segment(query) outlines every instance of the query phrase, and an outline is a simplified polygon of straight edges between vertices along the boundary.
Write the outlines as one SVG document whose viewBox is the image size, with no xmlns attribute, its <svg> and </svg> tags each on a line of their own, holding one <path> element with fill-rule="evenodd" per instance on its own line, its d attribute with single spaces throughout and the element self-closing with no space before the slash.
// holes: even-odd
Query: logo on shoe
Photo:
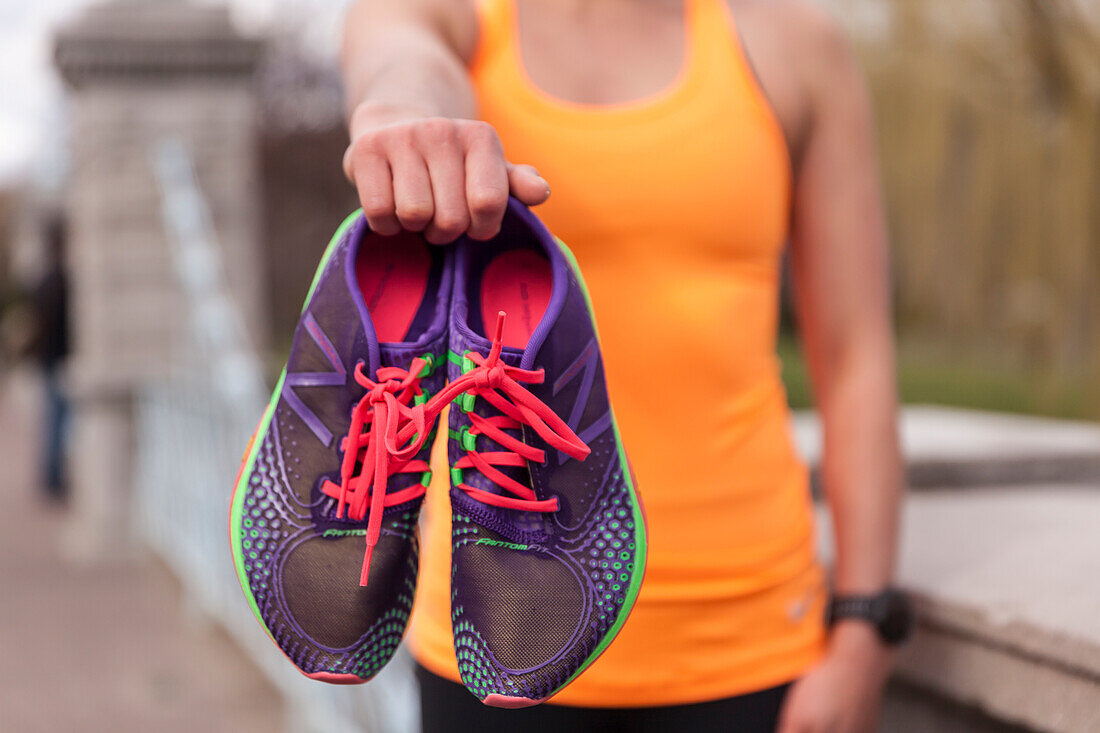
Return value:
<svg viewBox="0 0 1100 733">
<path fill-rule="evenodd" d="M 328 529 L 323 532 L 322 537 L 325 538 L 355 536 L 365 536 L 367 531 L 364 527 L 357 529 Z"/>
<path fill-rule="evenodd" d="M 476 541 L 476 545 L 485 545 L 523 551 L 531 549 L 529 545 L 496 540 L 485 538 L 481 538 Z"/>
</svg>

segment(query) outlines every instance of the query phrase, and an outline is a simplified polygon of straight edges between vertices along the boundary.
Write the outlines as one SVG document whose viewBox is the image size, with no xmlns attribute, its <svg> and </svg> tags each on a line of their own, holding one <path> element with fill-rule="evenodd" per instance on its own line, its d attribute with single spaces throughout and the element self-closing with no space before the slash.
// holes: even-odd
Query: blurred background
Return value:
<svg viewBox="0 0 1100 733">
<path fill-rule="evenodd" d="M 350 691 L 305 682 L 278 656 L 241 600 L 223 534 L 231 479 L 281 360 L 317 260 L 337 223 L 358 204 L 339 167 L 346 140 L 335 55 L 343 0 L 193 0 L 0 0 L 0 380 L 0 583 L 0 729 L 18 731 L 239 730 L 352 731 L 415 730 L 414 686 L 400 657 L 372 685 Z M 874 92 L 893 245 L 903 434 L 912 494 L 905 521 L 901 580 L 918 601 L 922 619 L 888 692 L 885 731 L 1100 731 L 1100 192 L 1100 3 L 1095 0 L 822 0 L 848 26 Z M 799 445 L 816 462 L 820 443 L 805 371 L 788 317 L 779 340 Z"/>
</svg>

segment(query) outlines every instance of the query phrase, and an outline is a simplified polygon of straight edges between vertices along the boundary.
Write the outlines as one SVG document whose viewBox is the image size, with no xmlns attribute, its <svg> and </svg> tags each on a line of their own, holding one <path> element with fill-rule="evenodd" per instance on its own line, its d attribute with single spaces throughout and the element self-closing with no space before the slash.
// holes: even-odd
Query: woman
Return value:
<svg viewBox="0 0 1100 733">
<path fill-rule="evenodd" d="M 779 0 L 359 0 L 348 15 L 344 56 L 352 141 L 343 163 L 376 232 L 421 231 L 432 244 L 496 234 L 509 193 L 527 203 L 573 249 L 586 276 L 599 321 L 610 392 L 647 509 L 650 540 L 647 576 L 631 618 L 603 657 L 550 703 L 521 712 L 487 709 L 460 688 L 450 641 L 446 470 L 435 470 L 412 643 L 420 668 L 425 730 L 619 730 L 860 731 L 872 729 L 891 657 L 881 608 L 902 604 L 891 592 L 901 485 L 884 225 L 867 94 L 854 61 L 836 26 L 811 6 Z M 835 527 L 834 622 L 825 628 L 828 588 L 816 563 L 807 475 L 789 443 L 787 409 L 774 352 L 781 255 L 788 241 L 800 327 L 825 431 L 823 480 Z"/>
</svg>

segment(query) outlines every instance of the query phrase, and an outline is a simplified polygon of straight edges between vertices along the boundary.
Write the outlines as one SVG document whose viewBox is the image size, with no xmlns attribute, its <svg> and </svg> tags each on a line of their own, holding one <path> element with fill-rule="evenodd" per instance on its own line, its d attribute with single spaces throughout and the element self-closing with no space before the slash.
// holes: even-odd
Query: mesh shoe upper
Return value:
<svg viewBox="0 0 1100 733">
<path fill-rule="evenodd" d="M 571 257 L 526 209 L 512 201 L 501 236 L 492 242 L 459 244 L 451 324 L 449 378 L 457 381 L 470 367 L 468 352 L 485 356 L 491 347 L 476 312 L 477 278 L 493 254 L 516 246 L 540 249 L 549 260 L 554 281 L 550 302 L 524 350 L 504 348 L 500 359 L 517 368 L 544 371 L 542 382 L 526 385 L 531 394 L 559 415 L 592 451 L 583 461 L 551 446 L 527 425 L 508 434 L 544 451 L 545 460 L 499 470 L 533 489 L 538 500 L 557 499 L 557 511 L 522 511 L 489 505 L 461 486 L 452 485 L 452 616 L 456 653 L 463 682 L 479 698 L 490 703 L 505 698 L 539 701 L 555 693 L 590 663 L 618 632 L 636 596 L 644 568 L 645 530 L 640 507 L 611 411 L 594 323 L 580 277 Z M 487 399 L 458 400 L 450 412 L 449 458 L 453 467 L 472 447 L 484 453 L 503 450 L 485 435 L 462 443 L 472 424 L 468 410 L 485 418 L 502 414 Z M 482 472 L 468 468 L 453 478 L 471 488 L 500 494 L 502 489 Z"/>
<path fill-rule="evenodd" d="M 230 531 L 239 577 L 259 619 L 289 659 L 306 674 L 369 679 L 390 659 L 404 633 L 414 593 L 418 559 L 416 530 L 421 497 L 383 509 L 380 538 L 372 556 L 368 585 L 360 586 L 367 518 L 337 517 L 337 499 L 320 491 L 326 482 L 340 483 L 344 440 L 350 429 L 352 409 L 367 392 L 353 377 L 357 363 L 373 378 L 380 366 L 408 369 L 414 358 L 427 357 L 434 366 L 444 361 L 451 258 L 445 250 L 432 250 L 435 260 L 420 310 L 409 333 L 411 343 L 377 343 L 372 321 L 354 275 L 359 243 L 370 234 L 361 215 L 343 226 L 326 251 L 294 337 L 287 366 L 244 465 L 234 498 Z M 418 385 L 428 395 L 442 388 L 445 369 L 426 369 Z M 387 494 L 423 482 L 423 476 L 411 473 L 391 474 Z M 429 440 L 414 458 L 427 460 Z"/>
</svg>

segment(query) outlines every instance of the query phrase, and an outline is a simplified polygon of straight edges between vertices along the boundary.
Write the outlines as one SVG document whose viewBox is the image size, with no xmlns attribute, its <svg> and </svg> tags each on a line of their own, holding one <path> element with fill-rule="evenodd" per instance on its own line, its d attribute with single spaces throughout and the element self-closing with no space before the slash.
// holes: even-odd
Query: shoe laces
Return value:
<svg viewBox="0 0 1100 733">
<path fill-rule="evenodd" d="M 470 351 L 465 355 L 475 366 L 452 382 L 433 398 L 430 412 L 435 412 L 460 395 L 483 398 L 502 414 L 484 417 L 466 409 L 471 426 L 463 431 L 469 436 L 451 434 L 466 447 L 466 455 L 457 461 L 452 472 L 456 486 L 478 501 L 493 506 L 524 511 L 551 512 L 558 510 L 558 498 L 538 499 L 533 489 L 507 475 L 496 467 L 525 467 L 527 461 L 541 463 L 545 462 L 545 451 L 527 444 L 504 431 L 529 427 L 550 446 L 580 460 L 584 460 L 591 451 L 555 411 L 533 395 L 524 385 L 543 383 L 545 376 L 544 369 L 527 370 L 507 364 L 501 360 L 503 330 L 506 314 L 501 310 L 498 317 L 490 351 L 486 357 Z M 507 493 L 495 494 L 469 485 L 460 479 L 462 469 L 476 469 Z M 476 449 L 477 436 L 485 436 L 506 450 L 481 452 Z"/>
<path fill-rule="evenodd" d="M 342 459 L 339 484 L 327 479 L 321 487 L 322 493 L 337 499 L 336 518 L 343 518 L 346 509 L 348 518 L 359 521 L 367 517 L 366 544 L 359 585 L 367 585 L 372 552 L 380 537 L 383 511 L 387 507 L 398 505 L 424 495 L 426 487 L 422 481 L 399 491 L 388 492 L 389 477 L 397 473 L 423 473 L 431 470 L 425 461 L 412 459 L 420 451 L 428 436 L 428 426 L 435 418 L 426 408 L 419 381 L 430 372 L 430 364 L 424 357 L 414 358 L 408 370 L 397 367 L 383 367 L 377 370 L 377 381 L 369 379 L 363 372 L 363 362 L 358 362 L 353 377 L 367 391 L 353 408 L 348 435 L 341 440 Z"/>
</svg>

